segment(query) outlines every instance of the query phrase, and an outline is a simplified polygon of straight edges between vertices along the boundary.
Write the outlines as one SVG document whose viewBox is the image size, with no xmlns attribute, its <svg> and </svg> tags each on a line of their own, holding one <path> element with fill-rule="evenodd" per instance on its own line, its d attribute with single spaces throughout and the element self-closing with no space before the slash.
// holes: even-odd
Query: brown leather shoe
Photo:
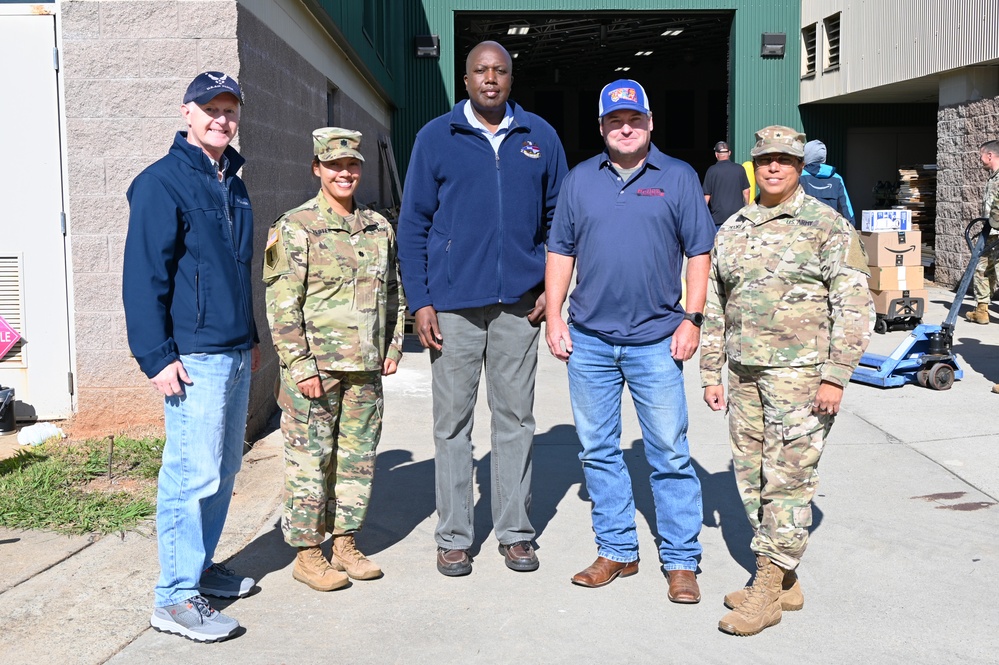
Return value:
<svg viewBox="0 0 999 665">
<path fill-rule="evenodd" d="M 639 565 L 638 560 L 622 563 L 598 556 L 594 563 L 582 571 L 573 576 L 571 583 L 586 587 L 595 588 L 605 586 L 618 577 L 627 577 L 637 573 Z"/>
<path fill-rule="evenodd" d="M 701 598 L 699 588 L 694 571 L 684 570 L 672 570 L 667 572 L 669 583 L 668 598 L 672 603 L 695 604 L 699 602 Z"/>
<path fill-rule="evenodd" d="M 520 541 L 509 545 L 499 544 L 499 552 L 504 555 L 506 566 L 513 570 L 523 572 L 529 572 L 539 569 L 539 560 L 530 542 L 526 541 Z"/>
<path fill-rule="evenodd" d="M 437 553 L 437 569 L 442 575 L 453 577 L 467 575 L 471 573 L 472 569 L 471 559 L 466 550 L 438 548 Z"/>
</svg>

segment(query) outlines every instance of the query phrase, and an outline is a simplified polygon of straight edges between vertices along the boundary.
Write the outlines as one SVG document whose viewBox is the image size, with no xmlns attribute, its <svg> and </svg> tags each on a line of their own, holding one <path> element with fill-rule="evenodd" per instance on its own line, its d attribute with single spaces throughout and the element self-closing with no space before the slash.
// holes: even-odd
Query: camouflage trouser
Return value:
<svg viewBox="0 0 999 665">
<path fill-rule="evenodd" d="M 999 281 L 999 275 L 997 275 L 997 258 L 995 254 L 988 254 L 980 258 L 976 267 L 973 278 L 973 293 L 977 304 L 989 304 Z"/>
<path fill-rule="evenodd" d="M 381 433 L 383 400 L 381 376 L 378 372 L 327 373 L 322 374 L 325 394 L 317 400 L 308 400 L 300 395 L 293 401 L 298 410 L 290 408 L 288 399 L 279 400 L 282 406 L 281 428 L 285 438 L 285 505 L 282 528 L 286 542 L 297 547 L 321 544 L 327 534 L 343 534 L 358 530 L 363 524 L 367 508 L 375 464 L 376 448 Z M 282 389 L 288 394 L 290 386 L 283 384 Z"/>
<path fill-rule="evenodd" d="M 729 426 L 736 482 L 750 521 L 755 533 L 751 547 L 755 553 L 764 555 L 785 569 L 795 569 L 807 545 L 809 527 L 812 521 L 811 502 L 819 480 L 817 468 L 825 440 L 834 420 L 834 416 L 817 416 L 812 413 L 812 404 L 820 383 L 819 366 L 782 368 L 778 367 L 749 367 L 729 362 Z"/>
</svg>

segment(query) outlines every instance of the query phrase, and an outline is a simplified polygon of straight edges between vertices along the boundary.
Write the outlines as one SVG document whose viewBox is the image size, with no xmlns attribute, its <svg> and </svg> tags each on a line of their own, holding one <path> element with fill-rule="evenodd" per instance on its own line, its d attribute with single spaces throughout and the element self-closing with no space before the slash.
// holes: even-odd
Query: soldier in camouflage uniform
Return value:
<svg viewBox="0 0 999 665">
<path fill-rule="evenodd" d="M 999 280 L 999 269 L 995 253 L 980 257 L 973 279 L 973 291 L 976 302 L 976 309 L 967 314 L 966 318 L 970 321 L 984 325 L 989 323 L 989 305 Z M 982 216 L 990 219 L 992 224 L 999 226 L 999 141 L 989 141 L 980 146 L 980 157 L 984 165 L 989 171 L 989 176 L 986 182 L 983 197 Z M 993 387 L 993 392 L 999 392 L 999 383 Z"/>
<path fill-rule="evenodd" d="M 354 202 L 353 196 L 361 175 L 360 132 L 326 127 L 313 132 L 314 148 L 313 172 L 321 179 L 321 190 L 314 199 L 282 215 L 270 228 L 264 261 L 267 313 L 274 345 L 282 366 L 278 402 L 282 410 L 281 429 L 285 436 L 286 498 L 282 527 L 286 542 L 300 549 L 292 576 L 318 590 L 327 591 L 347 585 L 350 579 L 374 579 L 382 575 L 380 568 L 358 551 L 353 537 L 363 524 L 371 488 L 377 444 L 380 436 L 383 401 L 381 377 L 395 372 L 401 355 L 405 301 L 398 277 L 395 232 L 384 217 Z M 330 562 L 319 547 L 329 533 L 334 535 Z"/>
<path fill-rule="evenodd" d="M 803 165 L 804 135 L 788 127 L 770 126 L 757 132 L 757 142 L 752 152 L 760 194 L 758 201 L 747 206 L 721 227 L 715 239 L 702 338 L 700 367 L 705 402 L 715 411 L 728 407 L 731 441 L 737 485 L 755 533 L 751 547 L 757 555 L 757 571 L 753 586 L 727 595 L 726 604 L 733 609 L 718 624 L 723 632 L 750 636 L 780 621 L 781 611 L 801 609 L 803 598 L 795 572 L 806 546 L 811 518 L 811 503 L 818 481 L 817 467 L 826 437 L 840 408 L 843 390 L 866 348 L 875 316 L 867 282 L 866 257 L 853 226 L 834 210 L 805 194 L 798 182 Z M 721 372 L 726 359 L 729 364 L 727 405 Z"/>
</svg>

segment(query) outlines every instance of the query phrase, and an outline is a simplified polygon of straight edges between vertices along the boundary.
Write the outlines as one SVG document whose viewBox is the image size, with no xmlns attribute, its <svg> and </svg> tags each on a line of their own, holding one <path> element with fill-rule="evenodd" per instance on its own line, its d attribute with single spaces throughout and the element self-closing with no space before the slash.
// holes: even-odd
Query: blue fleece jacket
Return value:
<svg viewBox="0 0 999 665">
<path fill-rule="evenodd" d="M 253 249 L 253 218 L 247 191 L 236 173 L 245 161 L 234 148 L 228 147 L 223 156 L 224 179 L 220 183 L 214 165 L 202 149 L 186 142 L 186 132 L 178 132 L 168 154 L 148 167 L 134 179 L 126 193 L 131 209 L 124 253 L 122 290 L 129 346 L 142 371 L 151 378 L 181 355 L 251 349 L 257 340 L 252 310 L 250 271 Z"/>
<path fill-rule="evenodd" d="M 408 169 L 398 227 L 398 242 L 402 279 L 412 313 L 430 304 L 439 312 L 517 301 L 544 281 L 546 239 L 560 187 L 567 170 L 564 151 L 555 130 L 542 119 L 511 102 L 514 118 L 497 154 L 482 133 L 467 122 L 461 101 L 451 112 L 431 121 L 418 133 Z"/>
<path fill-rule="evenodd" d="M 805 193 L 816 198 L 836 210 L 852 224 L 855 224 L 854 212 L 842 178 L 831 165 L 816 162 L 808 165 L 803 170 L 800 181 Z"/>
</svg>

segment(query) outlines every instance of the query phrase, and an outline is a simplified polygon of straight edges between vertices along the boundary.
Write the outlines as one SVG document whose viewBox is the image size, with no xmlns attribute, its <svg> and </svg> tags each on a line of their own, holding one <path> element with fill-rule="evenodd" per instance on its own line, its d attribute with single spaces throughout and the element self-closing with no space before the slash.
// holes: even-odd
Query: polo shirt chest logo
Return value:
<svg viewBox="0 0 999 665">
<path fill-rule="evenodd" d="M 522 154 L 532 159 L 539 159 L 541 155 L 541 150 L 539 146 L 530 141 L 524 141 L 520 150 Z"/>
<path fill-rule="evenodd" d="M 637 190 L 636 193 L 639 197 L 640 196 L 664 197 L 666 192 L 661 188 L 654 188 L 642 188 Z"/>
</svg>

